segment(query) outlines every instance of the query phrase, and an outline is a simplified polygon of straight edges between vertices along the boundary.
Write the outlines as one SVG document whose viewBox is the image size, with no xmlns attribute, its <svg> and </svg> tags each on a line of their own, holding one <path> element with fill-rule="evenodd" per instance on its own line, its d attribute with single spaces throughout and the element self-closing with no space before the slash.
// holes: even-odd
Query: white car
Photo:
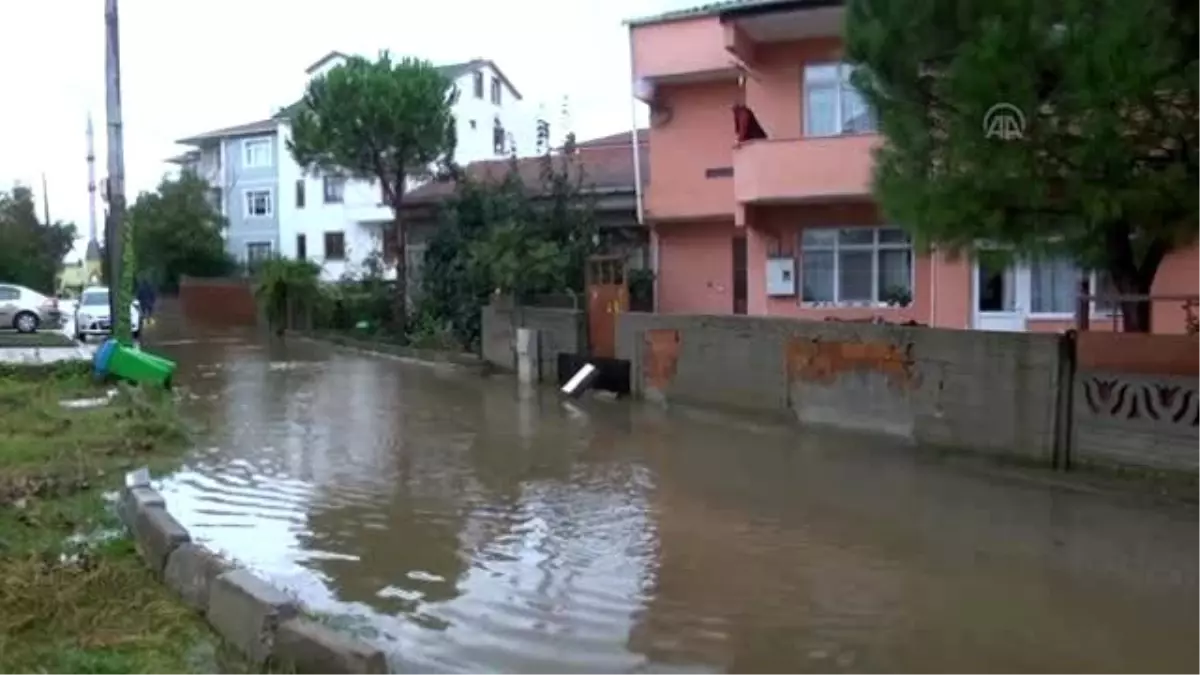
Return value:
<svg viewBox="0 0 1200 675">
<path fill-rule="evenodd" d="M 109 288 L 96 286 L 85 288 L 79 299 L 74 318 L 75 338 L 81 342 L 86 342 L 87 338 L 93 336 L 108 336 L 112 331 L 109 301 Z M 141 323 L 139 304 L 135 301 L 131 303 L 130 314 L 133 336 L 136 340 L 140 337 Z"/>
<path fill-rule="evenodd" d="M 0 282 L 0 329 L 14 328 L 21 333 L 33 333 L 42 327 L 57 328 L 62 317 L 57 299 L 49 297 L 25 287 Z"/>
</svg>

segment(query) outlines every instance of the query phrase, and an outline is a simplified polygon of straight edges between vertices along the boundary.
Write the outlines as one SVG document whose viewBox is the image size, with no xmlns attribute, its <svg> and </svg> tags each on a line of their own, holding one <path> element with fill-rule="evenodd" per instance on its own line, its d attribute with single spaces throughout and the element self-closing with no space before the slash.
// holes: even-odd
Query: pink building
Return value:
<svg viewBox="0 0 1200 675">
<path fill-rule="evenodd" d="M 843 6 L 835 0 L 732 0 L 629 22 L 636 96 L 650 106 L 649 179 L 643 198 L 658 270 L 658 311 L 686 313 L 739 313 L 801 317 L 857 319 L 875 317 L 894 322 L 913 320 L 940 327 L 1000 330 L 1061 330 L 1072 322 L 1079 273 L 1068 260 L 992 265 L 985 257 L 917 253 L 902 229 L 885 221 L 870 194 L 872 148 L 879 142 L 873 116 L 849 83 L 849 68 L 842 61 Z M 1197 294 L 1197 249 L 1172 254 L 1159 270 L 1154 294 Z M 752 110 L 766 138 L 736 142 L 733 107 L 739 104 Z M 1154 307 L 1155 332 L 1183 332 L 1185 318 L 1179 302 Z"/>
</svg>

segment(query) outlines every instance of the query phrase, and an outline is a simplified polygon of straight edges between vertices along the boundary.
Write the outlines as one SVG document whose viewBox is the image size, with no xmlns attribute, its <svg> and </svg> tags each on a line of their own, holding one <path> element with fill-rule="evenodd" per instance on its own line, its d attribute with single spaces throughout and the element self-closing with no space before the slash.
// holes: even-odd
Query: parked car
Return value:
<svg viewBox="0 0 1200 675">
<path fill-rule="evenodd" d="M 22 333 L 33 333 L 41 327 L 58 328 L 62 318 L 56 298 L 46 296 L 31 289 L 13 284 L 0 284 L 0 328 L 13 328 Z"/>
<path fill-rule="evenodd" d="M 75 336 L 78 341 L 85 342 L 91 336 L 108 336 L 112 330 L 109 301 L 109 288 L 101 286 L 85 288 L 79 299 L 75 315 Z M 132 301 L 130 310 L 130 314 L 133 336 L 137 340 L 140 336 L 142 322 L 140 308 L 137 301 Z"/>
</svg>

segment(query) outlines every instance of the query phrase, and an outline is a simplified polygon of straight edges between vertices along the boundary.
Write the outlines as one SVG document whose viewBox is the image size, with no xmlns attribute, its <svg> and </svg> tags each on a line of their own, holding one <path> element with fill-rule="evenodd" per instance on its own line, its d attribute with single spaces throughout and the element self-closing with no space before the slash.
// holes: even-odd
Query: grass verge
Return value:
<svg viewBox="0 0 1200 675">
<path fill-rule="evenodd" d="M 19 348 L 48 347 L 71 347 L 76 344 L 71 338 L 60 332 L 53 330 L 43 330 L 29 334 L 24 334 L 6 331 L 0 333 L 0 348 L 8 347 Z"/>
<path fill-rule="evenodd" d="M 104 493 L 119 487 L 125 469 L 142 465 L 164 468 L 175 459 L 187 439 L 167 393 L 122 387 L 109 406 L 84 409 L 63 408 L 62 399 L 103 395 L 107 388 L 91 381 L 88 363 L 38 367 L 0 366 L 0 546 L 0 672 L 144 673 L 181 672 L 245 672 L 245 664 L 232 656 L 198 616 L 174 598 L 142 562 L 106 502 Z"/>
</svg>

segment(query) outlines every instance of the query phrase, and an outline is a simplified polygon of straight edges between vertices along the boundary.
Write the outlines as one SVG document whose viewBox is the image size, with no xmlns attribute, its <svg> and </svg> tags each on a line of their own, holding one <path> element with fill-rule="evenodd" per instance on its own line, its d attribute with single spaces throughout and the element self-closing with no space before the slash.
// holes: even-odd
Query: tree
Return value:
<svg viewBox="0 0 1200 675">
<path fill-rule="evenodd" d="M 32 192 L 28 187 L 17 186 L 10 192 L 0 191 L 0 281 L 22 285 L 46 293 L 54 293 L 55 280 L 64 258 L 72 250 L 77 230 L 73 224 L 57 222 L 44 224 L 39 222 Z"/>
<path fill-rule="evenodd" d="M 155 191 L 141 194 L 128 212 L 127 224 L 132 230 L 138 273 L 146 275 L 159 287 L 171 291 L 177 290 L 182 275 L 205 277 L 221 276 L 231 272 L 236 264 L 226 252 L 222 232 L 227 223 L 210 201 L 210 187 L 203 179 L 185 172 L 179 179 L 164 178 Z"/>
<path fill-rule="evenodd" d="M 298 163 L 309 170 L 338 174 L 379 183 L 385 201 L 392 210 L 396 260 L 396 285 L 392 311 L 393 328 L 398 336 L 404 337 L 407 302 L 406 238 L 401 212 L 406 192 L 412 181 L 430 178 L 439 166 L 446 167 L 451 163 L 455 146 L 454 118 L 451 110 L 458 93 L 452 82 L 426 60 L 407 58 L 395 61 L 384 51 L 374 63 L 357 56 L 310 82 L 302 101 L 292 113 L 292 137 L 287 146 Z"/>
<path fill-rule="evenodd" d="M 853 81 L 877 114 L 886 142 L 876 156 L 875 192 L 887 216 L 907 225 L 919 241 L 963 250 L 982 240 L 1009 246 L 1016 255 L 1068 255 L 1082 268 L 1106 272 L 1120 294 L 1148 294 L 1159 266 L 1170 250 L 1195 240 L 1197 232 L 1197 4 L 1184 0 L 1137 4 L 1118 0 L 1068 0 L 1050 3 L 1026 0 L 849 0 L 846 27 L 848 56 L 860 66 Z M 1121 307 L 1127 330 L 1150 330 L 1150 303 L 1125 302 Z"/>
<path fill-rule="evenodd" d="M 458 175 L 454 194 L 440 213 L 438 226 L 427 248 L 423 270 L 421 313 L 441 325 L 448 325 L 465 347 L 477 344 L 480 332 L 480 311 L 494 291 L 513 295 L 519 302 L 544 293 L 583 292 L 586 261 L 596 248 L 595 200 L 568 144 L 567 152 L 555 156 L 548 151 L 536 160 L 511 160 L 509 170 L 497 181 L 474 180 L 468 175 Z M 538 162 L 536 179 L 523 179 L 521 167 L 531 161 Z"/>
</svg>

